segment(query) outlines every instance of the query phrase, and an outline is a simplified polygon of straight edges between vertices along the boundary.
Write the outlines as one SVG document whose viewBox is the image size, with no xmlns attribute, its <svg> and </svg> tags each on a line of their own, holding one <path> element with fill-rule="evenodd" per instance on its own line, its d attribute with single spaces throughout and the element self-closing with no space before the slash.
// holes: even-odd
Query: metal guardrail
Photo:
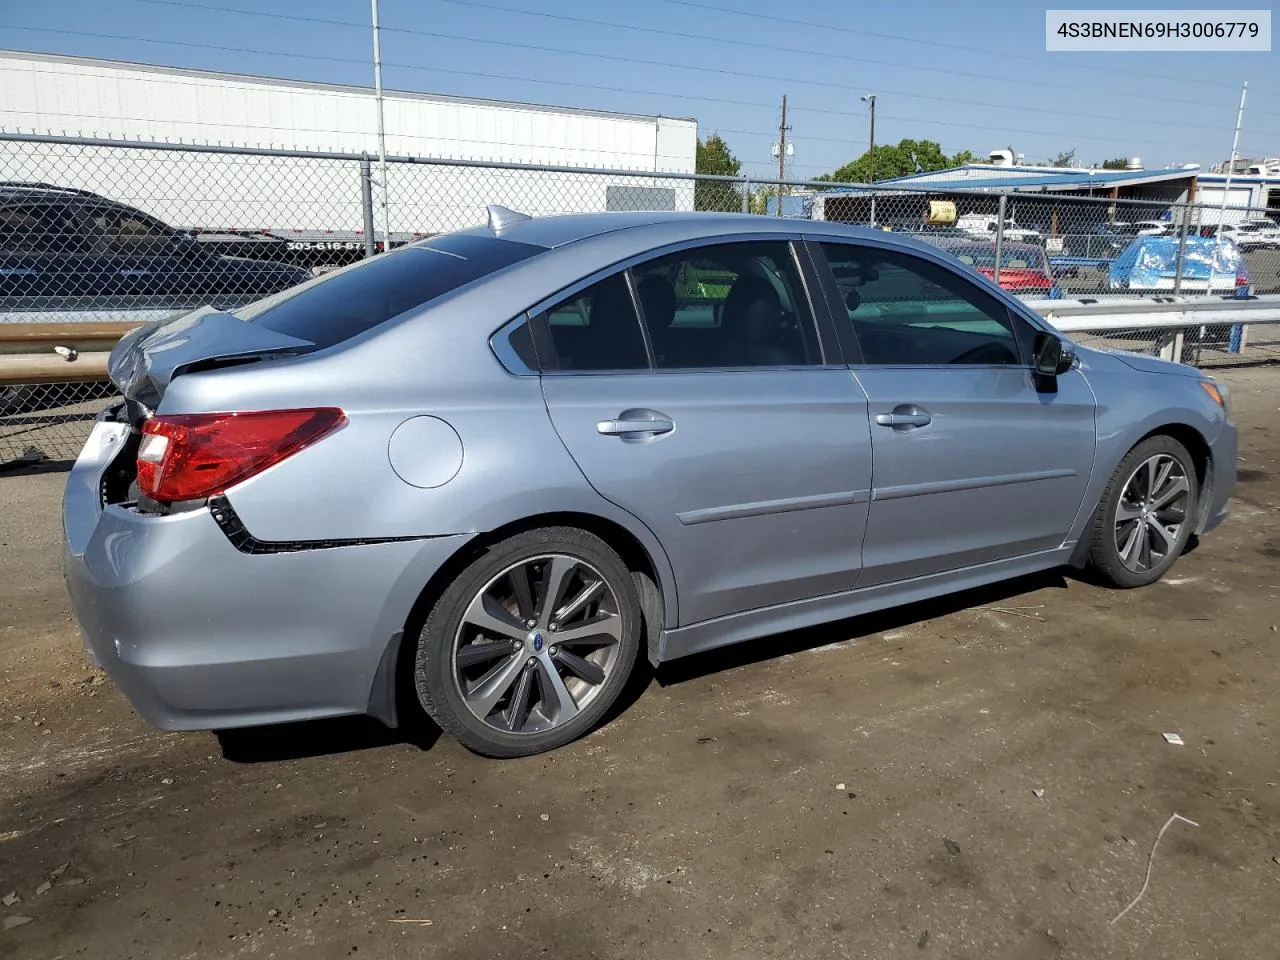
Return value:
<svg viewBox="0 0 1280 960">
<path fill-rule="evenodd" d="M 113 322 L 32 323 L 6 324 L 0 327 L 0 384 L 37 384 L 85 382 L 105 379 L 109 354 L 117 341 L 137 323 Z"/>
<path fill-rule="evenodd" d="M 1063 332 L 1099 331 L 1125 329 L 1157 329 L 1215 324 L 1240 324 L 1280 322 L 1280 294 L 1245 298 L 1222 296 L 1157 296 L 1140 299 L 1105 298 L 1107 297 L 1024 301 Z"/>
<path fill-rule="evenodd" d="M 1106 335 L 1107 345 L 1118 348 L 1143 348 L 1167 360 L 1185 363 L 1187 346 L 1195 346 L 1195 355 L 1190 362 L 1198 364 L 1207 349 L 1227 357 L 1240 357 L 1248 343 L 1250 326 L 1280 323 L 1280 294 L 1246 298 L 1219 296 L 1155 296 L 1139 300 L 1129 299 L 1090 298 L 1026 301 L 1028 305 L 1062 332 L 1081 340 L 1080 335 Z"/>
</svg>

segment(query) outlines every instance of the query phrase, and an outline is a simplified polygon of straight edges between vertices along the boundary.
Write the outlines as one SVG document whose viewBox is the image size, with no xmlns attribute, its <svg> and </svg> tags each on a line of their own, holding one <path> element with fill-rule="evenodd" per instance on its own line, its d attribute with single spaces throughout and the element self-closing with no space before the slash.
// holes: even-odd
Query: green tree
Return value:
<svg viewBox="0 0 1280 960">
<path fill-rule="evenodd" d="M 1073 148 L 1069 150 L 1061 152 L 1049 162 L 1049 166 L 1064 168 L 1074 167 L 1076 164 L 1076 150 Z"/>
<path fill-rule="evenodd" d="M 772 198 L 776 203 L 777 190 L 776 186 L 760 186 L 753 190 L 749 199 L 749 212 L 762 215 L 768 213 L 768 204 Z"/>
<path fill-rule="evenodd" d="M 1119 157 L 1105 160 L 1102 165 L 1102 169 L 1113 170 L 1122 170 L 1126 169 L 1128 161 L 1128 157 Z"/>
<path fill-rule="evenodd" d="M 741 162 L 733 155 L 724 139 L 719 134 L 713 133 L 704 141 L 700 139 L 697 143 L 695 169 L 697 173 L 727 176 L 738 176 L 741 169 Z M 738 212 L 741 208 L 741 192 L 737 185 L 726 181 L 708 180 L 698 180 L 695 184 L 695 209 L 703 211 Z"/>
<path fill-rule="evenodd" d="M 818 176 L 816 180 L 858 183 L 877 182 L 916 173 L 939 170 L 974 162 L 974 155 L 966 150 L 951 156 L 945 155 L 939 143 L 926 140 L 903 139 L 896 144 L 877 145 L 873 155 L 868 151 L 831 173 Z"/>
</svg>

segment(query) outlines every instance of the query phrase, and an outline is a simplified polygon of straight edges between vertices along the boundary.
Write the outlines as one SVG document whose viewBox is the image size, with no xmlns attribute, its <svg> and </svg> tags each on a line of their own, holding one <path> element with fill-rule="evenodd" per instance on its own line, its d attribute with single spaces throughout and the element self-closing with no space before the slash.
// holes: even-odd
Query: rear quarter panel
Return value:
<svg viewBox="0 0 1280 960">
<path fill-rule="evenodd" d="M 394 365 L 356 365 L 346 351 L 177 377 L 170 383 L 159 412 L 340 406 L 350 419 L 347 425 L 293 456 L 227 491 L 226 497 L 251 535 L 268 541 L 353 540 L 481 534 L 541 514 L 575 512 L 604 518 L 627 529 L 644 547 L 659 574 L 669 622 L 674 622 L 676 587 L 665 552 L 653 533 L 639 520 L 600 497 L 588 483 L 553 431 L 536 376 L 514 376 L 504 371 L 480 335 L 479 351 L 425 352 L 412 376 L 404 376 Z M 461 442 L 461 459 L 452 478 L 435 487 L 414 486 L 401 477 L 391 462 L 390 441 L 400 424 L 421 415 L 437 418 L 450 425 Z"/>
</svg>

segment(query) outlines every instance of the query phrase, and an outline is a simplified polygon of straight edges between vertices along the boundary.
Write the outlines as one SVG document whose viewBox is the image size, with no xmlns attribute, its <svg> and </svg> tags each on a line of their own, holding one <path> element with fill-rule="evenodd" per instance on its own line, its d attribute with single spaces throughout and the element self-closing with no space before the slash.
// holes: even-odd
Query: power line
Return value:
<svg viewBox="0 0 1280 960">
<path fill-rule="evenodd" d="M 898 41 L 979 54 L 999 56 L 1003 59 L 1020 60 L 1043 65 L 1043 61 L 1033 56 L 988 48 L 983 48 L 948 42 L 920 39 L 897 34 L 873 31 L 750 11 L 728 8 L 694 0 L 659 0 L 670 4 L 780 23 L 795 26 L 802 26 L 830 32 Z M 1134 77 L 1192 83 L 1234 90 L 1239 86 L 1235 84 L 1190 77 L 1148 73 L 1107 66 L 1091 66 L 1090 70 L 1096 72 L 1107 72 Z"/>
<path fill-rule="evenodd" d="M 648 66 L 685 70 L 784 83 L 797 83 L 836 89 L 847 92 L 851 89 L 849 85 L 835 82 L 734 70 L 612 54 L 608 54 L 520 42 L 433 32 L 418 32 L 422 35 L 436 39 L 474 43 Z M 878 86 L 883 93 L 913 99 L 1043 114 L 1044 109 L 1042 105 L 1000 103 L 962 98 L 915 93 Z M 1054 109 L 1055 115 L 1131 123 L 1143 123 L 1167 126 L 1167 120 L 1125 116 L 1111 116 L 1090 112 L 1080 112 Z M 1222 128 L 1215 126 L 1198 126 L 1183 129 L 1219 132 Z M 798 110 L 814 109 L 797 106 Z"/>
<path fill-rule="evenodd" d="M 566 22 L 626 30 L 682 39 L 690 39 L 688 32 L 683 32 L 597 19 L 509 7 L 477 0 L 438 0 L 449 4 L 506 13 L 512 13 Z M 768 43 L 713 36 L 697 36 L 698 41 L 725 44 L 777 53 L 782 52 L 793 53 L 811 58 L 818 57 L 846 62 L 899 68 L 904 65 L 899 61 L 880 60 Z M 1198 105 L 1219 109 L 1223 104 L 1207 101 L 1193 101 L 1182 98 L 1155 96 L 1145 92 L 1131 92 L 1123 90 L 1110 90 L 1111 97 L 1124 96 L 1165 101 L 1182 105 Z M 984 74 L 923 65 L 912 65 L 912 71 L 939 73 L 1009 83 L 1009 76 Z M 1075 89 L 1071 84 L 1049 81 L 1018 78 L 1018 85 L 1048 87 L 1071 90 Z M 175 0 L 143 0 L 143 2 L 175 2 Z M 405 29 L 404 33 L 422 33 Z"/>
<path fill-rule="evenodd" d="M 623 93 L 645 96 L 774 109 L 772 103 L 684 93 L 677 93 L 540 78 L 410 64 L 384 62 L 384 66 L 414 71 L 558 86 L 577 89 Z M 315 54 L 306 54 L 180 41 L 52 28 L 36 28 L 1 24 L 9 29 L 174 46 L 273 57 L 282 57 L 327 62 L 367 65 L 367 60 Z M 960 127 L 1034 136 L 1052 135 L 1065 138 L 1113 142 L 1115 137 L 1059 130 L 1049 131 L 1010 127 L 1006 125 L 986 126 L 966 121 L 952 121 L 933 118 L 909 117 L 884 114 L 882 118 L 905 123 Z M 862 113 L 817 107 L 792 107 L 808 113 L 850 118 L 862 118 Z M 1129 143 L 1165 147 L 1182 143 L 1175 140 L 1129 139 Z"/>
<path fill-rule="evenodd" d="M 383 27 L 383 32 L 437 39 L 458 40 L 543 51 L 561 54 L 571 54 L 645 65 L 691 69 L 784 82 L 797 82 L 848 89 L 846 85 L 789 77 L 771 76 L 712 68 L 549 47 L 483 38 L 460 36 L 400 27 Z M 441 0 L 455 5 L 582 24 L 688 39 L 688 34 L 682 32 L 575 16 L 523 9 L 470 0 Z M 142 3 L 304 22 L 335 26 L 365 28 L 366 24 L 331 19 L 168 0 L 137 0 Z M 832 53 L 722 37 L 699 37 L 705 41 L 776 52 L 787 52 L 876 66 L 902 67 L 900 62 Z M 1205 101 L 1192 101 L 1182 98 L 1157 96 L 1144 92 L 1111 91 L 1111 96 L 1124 96 L 1171 103 L 1183 107 L 1191 105 L 1219 108 L 1221 104 Z M 1008 77 L 916 64 L 914 71 L 1008 82 Z M 885 89 L 895 95 L 1020 110 L 1037 110 L 1041 108 L 944 98 Z M 1077 88 L 1069 83 L 1019 78 L 1019 85 L 1072 90 Z M 1090 113 L 1065 113 L 1058 111 L 1062 115 L 1080 116 L 1090 119 L 1109 119 L 1125 122 L 1162 122 L 1122 117 L 1108 117 Z M 763 14 L 742 14 L 814 26 L 804 21 L 789 21 Z M 1280 111 L 1253 111 L 1279 116 Z M 740 12 L 707 6 L 721 12 Z M 1233 85 L 1215 84 L 1233 89 Z"/>
</svg>

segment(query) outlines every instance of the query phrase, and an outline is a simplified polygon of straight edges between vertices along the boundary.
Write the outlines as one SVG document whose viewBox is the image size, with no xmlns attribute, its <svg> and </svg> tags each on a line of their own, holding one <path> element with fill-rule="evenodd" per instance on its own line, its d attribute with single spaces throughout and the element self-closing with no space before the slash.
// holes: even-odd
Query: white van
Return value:
<svg viewBox="0 0 1280 960">
<path fill-rule="evenodd" d="M 998 217 L 982 214 L 966 214 L 956 219 L 955 226 L 974 238 L 994 240 L 997 232 Z M 1003 233 L 1004 239 L 1015 242 L 1042 243 L 1041 233 L 1033 229 L 1021 227 L 1013 218 L 1006 218 Z"/>
</svg>

